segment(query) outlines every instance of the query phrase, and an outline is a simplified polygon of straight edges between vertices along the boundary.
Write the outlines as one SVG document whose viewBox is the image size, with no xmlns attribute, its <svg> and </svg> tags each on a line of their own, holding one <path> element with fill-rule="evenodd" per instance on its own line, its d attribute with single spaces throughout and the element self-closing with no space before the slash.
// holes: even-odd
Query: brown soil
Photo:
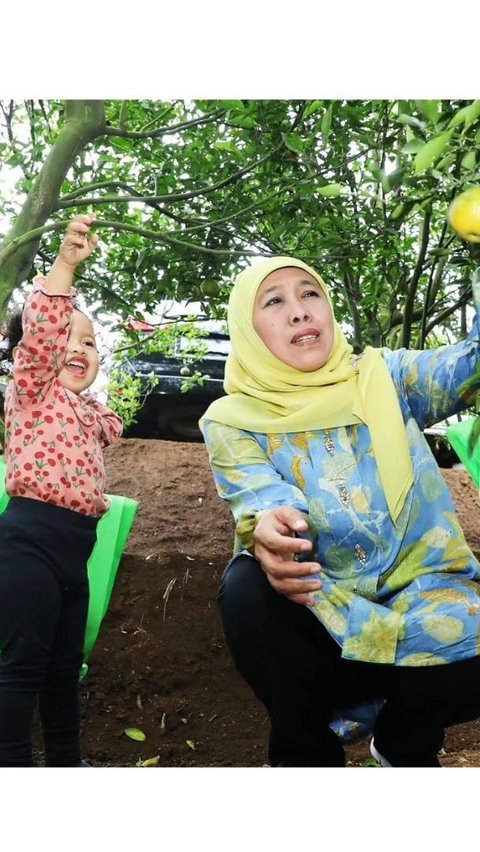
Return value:
<svg viewBox="0 0 480 852">
<path fill-rule="evenodd" d="M 98 766 L 134 766 L 154 757 L 162 767 L 264 766 L 266 759 L 267 720 L 264 711 L 235 671 L 224 641 L 215 599 L 224 567 L 231 554 L 233 526 L 228 507 L 216 496 L 204 445 L 153 440 L 130 439 L 121 441 L 106 451 L 108 491 L 139 499 L 140 507 L 119 569 L 109 609 L 90 659 L 90 673 L 81 686 L 84 719 L 83 752 Z M 443 470 L 471 548 L 480 557 L 479 498 L 468 474 L 462 470 Z M 444 766 L 480 766 L 480 721 L 449 729 L 441 759 Z M 348 747 L 348 762 L 357 767 L 370 757 L 366 744 Z M 126 728 L 138 728 L 146 734 L 143 743 L 131 739 L 124 732 Z"/>
</svg>

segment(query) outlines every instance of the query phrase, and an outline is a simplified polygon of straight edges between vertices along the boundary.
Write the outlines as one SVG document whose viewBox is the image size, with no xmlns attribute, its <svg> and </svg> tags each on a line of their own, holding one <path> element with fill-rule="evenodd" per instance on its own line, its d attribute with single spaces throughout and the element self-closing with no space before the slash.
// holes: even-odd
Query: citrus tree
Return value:
<svg viewBox="0 0 480 852">
<path fill-rule="evenodd" d="M 475 264 L 475 246 L 461 241 L 447 226 L 446 212 L 454 196 L 477 181 L 480 152 L 480 101 L 276 101 L 83 101 L 74 101 L 2 102 L 0 161 L 4 189 L 0 210 L 6 231 L 0 244 L 0 311 L 4 311 L 14 290 L 33 275 L 34 269 L 49 269 L 69 216 L 88 209 L 94 211 L 103 249 L 80 271 L 76 282 L 98 314 L 139 317 L 166 297 L 186 302 L 201 300 L 213 317 L 222 317 L 233 276 L 251 257 L 288 252 L 318 267 L 330 286 L 339 319 L 344 322 L 357 350 L 367 344 L 424 347 L 436 332 L 457 336 L 465 332 L 465 307 L 470 297 L 470 276 Z"/>
</svg>

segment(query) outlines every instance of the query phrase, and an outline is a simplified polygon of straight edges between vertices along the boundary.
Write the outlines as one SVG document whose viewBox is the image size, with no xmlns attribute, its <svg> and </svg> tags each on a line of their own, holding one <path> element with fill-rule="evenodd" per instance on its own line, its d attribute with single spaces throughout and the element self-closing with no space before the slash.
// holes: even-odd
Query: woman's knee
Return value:
<svg viewBox="0 0 480 852">
<path fill-rule="evenodd" d="M 253 614 L 267 605 L 268 600 L 274 593 L 258 561 L 251 555 L 242 553 L 234 557 L 225 570 L 218 597 L 218 602 L 222 615 L 233 610 Z"/>
</svg>

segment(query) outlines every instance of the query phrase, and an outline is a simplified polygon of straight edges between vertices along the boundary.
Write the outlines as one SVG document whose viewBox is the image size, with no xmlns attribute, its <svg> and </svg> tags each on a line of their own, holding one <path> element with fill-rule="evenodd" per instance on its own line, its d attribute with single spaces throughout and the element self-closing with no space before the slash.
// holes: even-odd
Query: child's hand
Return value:
<svg viewBox="0 0 480 852">
<path fill-rule="evenodd" d="M 88 234 L 94 221 L 94 216 L 90 214 L 81 214 L 74 217 L 68 226 L 66 235 L 61 245 L 58 258 L 62 263 L 72 267 L 76 267 L 81 262 L 88 258 L 96 248 L 98 241 L 98 237 L 95 233 L 88 240 Z"/>
</svg>

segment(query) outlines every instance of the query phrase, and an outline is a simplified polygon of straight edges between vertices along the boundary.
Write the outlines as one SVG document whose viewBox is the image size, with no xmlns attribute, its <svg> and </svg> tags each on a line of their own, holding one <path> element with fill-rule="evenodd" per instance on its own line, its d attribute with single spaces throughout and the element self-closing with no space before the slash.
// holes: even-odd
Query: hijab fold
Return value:
<svg viewBox="0 0 480 852">
<path fill-rule="evenodd" d="M 258 288 L 267 275 L 280 268 L 295 267 L 305 270 L 317 281 L 328 301 L 333 315 L 333 308 L 327 288 L 318 273 L 302 261 L 286 256 L 272 258 L 249 267 L 237 277 L 229 299 L 228 321 L 232 350 L 227 359 L 224 385 L 227 395 L 213 402 L 205 413 L 200 423 L 208 419 L 248 431 L 264 433 L 278 433 L 308 431 L 364 423 L 369 429 L 380 478 L 392 520 L 397 520 L 413 482 L 413 470 L 407 437 L 396 390 L 380 349 L 369 347 L 356 359 L 339 325 L 334 323 L 334 344 L 328 360 L 320 369 L 309 372 L 301 371 L 284 363 L 270 352 L 253 327 L 253 311 Z"/>
</svg>

